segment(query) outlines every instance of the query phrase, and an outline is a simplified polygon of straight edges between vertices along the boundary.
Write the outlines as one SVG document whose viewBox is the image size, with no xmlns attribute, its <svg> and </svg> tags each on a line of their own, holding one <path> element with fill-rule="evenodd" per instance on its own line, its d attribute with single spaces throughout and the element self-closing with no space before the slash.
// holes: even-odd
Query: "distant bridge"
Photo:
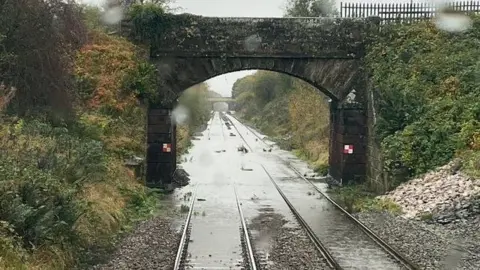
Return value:
<svg viewBox="0 0 480 270">
<path fill-rule="evenodd" d="M 228 110 L 236 110 L 236 104 L 237 106 L 235 99 L 234 99 L 230 97 L 212 97 L 208 98 L 208 100 L 212 105 L 212 109 L 214 108 L 214 104 L 222 102 L 223 103 L 227 103 L 228 105 Z"/>
<path fill-rule="evenodd" d="M 234 102 L 236 101 L 232 98 L 230 97 L 211 97 L 207 99 L 209 100 L 207 101 L 213 102 L 211 103 L 220 102 L 227 102 L 225 103 Z"/>
</svg>

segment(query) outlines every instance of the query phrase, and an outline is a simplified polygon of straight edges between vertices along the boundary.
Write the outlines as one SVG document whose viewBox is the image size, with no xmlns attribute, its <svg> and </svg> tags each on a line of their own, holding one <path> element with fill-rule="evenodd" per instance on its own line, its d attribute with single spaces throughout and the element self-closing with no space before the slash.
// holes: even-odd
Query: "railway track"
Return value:
<svg viewBox="0 0 480 270">
<path fill-rule="evenodd" d="M 325 246 L 321 242 L 307 223 L 301 216 L 299 213 L 288 199 L 271 175 L 263 165 L 261 165 L 263 169 L 279 193 L 283 199 L 290 209 L 294 216 L 300 224 L 307 234 L 309 238 L 313 243 L 318 251 L 326 260 L 329 266 L 333 269 L 342 269 Z"/>
<path fill-rule="evenodd" d="M 237 133 L 241 138 L 244 142 L 246 146 L 247 147 L 248 147 L 250 152 L 253 152 L 253 149 L 248 143 L 242 134 L 238 129 L 233 123 L 230 119 L 223 114 L 222 115 L 222 119 L 223 117 L 224 121 L 229 121 L 232 127 L 233 125 L 234 129 L 238 132 Z"/>
<path fill-rule="evenodd" d="M 243 249 L 245 254 L 247 258 L 247 267 L 251 270 L 257 270 L 257 263 L 254 254 L 252 245 L 250 239 L 250 233 L 249 233 L 243 213 L 240 201 L 239 202 L 238 194 L 236 190 L 235 183 L 234 186 L 234 190 L 237 206 L 240 216 L 241 223 L 241 227 L 243 238 Z"/>
<path fill-rule="evenodd" d="M 378 245 L 382 248 L 389 254 L 393 257 L 407 269 L 415 270 L 420 268 L 412 262 L 406 258 L 399 252 L 397 251 L 391 246 L 384 241 L 365 225 L 353 216 L 328 196 L 313 183 L 309 180 L 304 177 L 297 169 L 290 165 L 286 164 L 289 168 L 297 174 L 297 176 L 305 181 L 315 189 L 319 193 L 340 211 L 346 216 L 367 235 Z"/>
<path fill-rule="evenodd" d="M 221 116 L 221 114 L 218 114 L 219 120 L 221 124 L 222 134 L 223 139 L 225 142 L 226 138 L 225 133 L 225 129 L 224 125 L 226 124 L 224 119 Z"/>
<path fill-rule="evenodd" d="M 195 202 L 197 195 L 198 183 L 195 190 L 190 198 L 191 199 L 190 208 L 184 223 L 182 233 L 175 260 L 174 266 L 173 270 L 180 270 L 189 269 L 190 267 L 188 263 L 188 244 L 190 241 L 192 215 L 194 212 Z M 257 270 L 259 264 L 256 259 L 251 241 L 250 235 L 238 196 L 235 184 L 233 185 L 236 203 L 240 219 L 240 230 L 242 249 L 243 253 L 244 265 L 241 269 Z M 219 265 L 218 269 L 234 269 L 232 268 L 225 268 Z M 201 268 L 205 270 L 210 268 Z"/>
<path fill-rule="evenodd" d="M 407 259 L 401 254 L 388 244 L 377 236 L 374 232 L 354 217 L 328 196 L 313 183 L 302 175 L 299 171 L 284 160 L 280 158 L 281 161 L 288 167 L 301 179 L 307 183 L 326 199 L 336 209 L 345 215 L 351 223 L 352 222 L 359 231 L 367 236 L 379 247 L 397 261 L 401 269 L 406 269 L 415 270 L 420 268 Z M 332 269 L 345 269 L 338 261 L 326 245 L 319 238 L 288 199 L 275 180 L 265 166 L 261 165 L 266 174 L 288 206 L 319 252 L 326 260 Z M 264 144 L 270 147 L 259 135 L 248 126 L 244 125 L 246 128 Z M 246 145 L 249 144 L 241 134 L 233 121 L 231 123 L 235 128 Z M 233 115 L 232 117 L 238 121 Z M 253 147 L 247 146 L 251 149 Z"/>
<path fill-rule="evenodd" d="M 199 184 L 197 184 L 191 197 L 191 202 L 189 206 L 190 207 L 184 224 L 182 234 L 177 252 L 173 269 L 176 270 L 185 269 L 185 262 L 187 255 L 188 243 L 190 236 L 191 229 L 190 227 L 190 223 L 193 211 L 197 193 L 198 185 Z"/>
</svg>

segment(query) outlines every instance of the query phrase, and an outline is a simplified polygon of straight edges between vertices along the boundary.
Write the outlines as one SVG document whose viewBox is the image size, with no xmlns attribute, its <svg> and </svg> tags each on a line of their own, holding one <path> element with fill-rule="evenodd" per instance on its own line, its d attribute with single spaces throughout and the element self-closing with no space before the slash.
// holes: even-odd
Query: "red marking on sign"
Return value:
<svg viewBox="0 0 480 270">
<path fill-rule="evenodd" d="M 344 145 L 344 154 L 353 154 L 354 147 L 352 146 L 354 145 Z"/>
<path fill-rule="evenodd" d="M 171 144 L 164 143 L 163 146 L 162 150 L 164 151 L 162 152 L 171 152 Z"/>
</svg>

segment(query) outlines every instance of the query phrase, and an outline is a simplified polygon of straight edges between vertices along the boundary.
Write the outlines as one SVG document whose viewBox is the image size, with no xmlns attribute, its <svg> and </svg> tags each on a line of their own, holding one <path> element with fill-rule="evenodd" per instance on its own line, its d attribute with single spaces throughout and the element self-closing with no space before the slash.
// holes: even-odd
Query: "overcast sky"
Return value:
<svg viewBox="0 0 480 270">
<path fill-rule="evenodd" d="M 198 15 L 209 16 L 236 17 L 282 17 L 287 0 L 175 0 L 174 7 L 181 7 L 181 13 L 190 13 Z M 241 71 L 218 76 L 207 81 L 211 89 L 225 96 L 231 96 L 231 88 L 236 80 L 256 71 Z M 411 2 L 408 0 L 346 0 L 342 1 L 337 1 L 338 6 L 340 2 L 373 3 L 394 3 Z M 93 3 L 98 3 L 103 0 L 83 0 L 84 2 Z M 439 2 L 444 0 L 434 0 L 432 1 Z M 416 2 L 423 2 L 427 1 L 417 0 Z"/>
</svg>

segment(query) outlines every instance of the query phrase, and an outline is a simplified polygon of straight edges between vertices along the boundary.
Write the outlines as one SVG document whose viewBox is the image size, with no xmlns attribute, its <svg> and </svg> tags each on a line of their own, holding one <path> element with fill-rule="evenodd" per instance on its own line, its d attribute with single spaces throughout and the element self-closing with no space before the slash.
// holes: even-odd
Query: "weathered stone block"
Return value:
<svg viewBox="0 0 480 270">
<path fill-rule="evenodd" d="M 148 117 L 148 124 L 151 125 L 162 125 L 171 126 L 172 122 L 171 117 L 167 115 L 155 115 L 149 114 Z"/>
<path fill-rule="evenodd" d="M 142 36 L 143 29 L 139 29 L 132 25 L 129 37 L 134 39 L 148 41 L 152 44 L 152 52 L 158 56 L 189 56 L 194 55 L 198 57 L 242 57 L 247 56 L 284 57 L 359 58 L 363 56 L 365 42 L 369 32 L 369 23 L 366 19 L 324 18 L 213 18 L 190 15 L 191 14 L 173 15 L 168 14 L 151 19 L 153 24 L 159 25 L 156 33 L 150 33 L 150 37 Z"/>
<path fill-rule="evenodd" d="M 172 156 L 173 152 L 167 153 L 168 152 L 156 151 L 148 151 L 147 154 L 147 158 L 148 162 L 157 163 L 171 163 L 172 161 Z"/>
<path fill-rule="evenodd" d="M 168 142 L 172 141 L 172 137 L 173 133 L 148 133 L 147 136 L 147 143 L 161 142 Z"/>
<path fill-rule="evenodd" d="M 365 135 L 367 132 L 367 127 L 365 126 L 353 126 L 345 125 L 343 124 L 338 127 L 337 133 L 341 134 L 358 135 Z"/>
<path fill-rule="evenodd" d="M 366 156 L 364 151 L 363 153 L 345 154 L 344 155 L 344 160 L 343 160 L 345 165 L 350 164 L 365 164 L 367 161 Z"/>
<path fill-rule="evenodd" d="M 162 187 L 163 185 L 171 183 L 173 175 L 175 168 L 174 169 L 175 164 L 169 163 L 147 163 L 147 173 L 146 182 L 147 186 L 152 187 Z"/>
<path fill-rule="evenodd" d="M 167 133 L 171 132 L 171 126 L 162 124 L 161 125 L 149 124 L 148 125 L 147 132 L 150 133 Z"/>
<path fill-rule="evenodd" d="M 148 115 L 151 116 L 168 116 L 170 114 L 170 110 L 168 109 L 157 109 L 153 108 L 148 110 Z"/>
</svg>

